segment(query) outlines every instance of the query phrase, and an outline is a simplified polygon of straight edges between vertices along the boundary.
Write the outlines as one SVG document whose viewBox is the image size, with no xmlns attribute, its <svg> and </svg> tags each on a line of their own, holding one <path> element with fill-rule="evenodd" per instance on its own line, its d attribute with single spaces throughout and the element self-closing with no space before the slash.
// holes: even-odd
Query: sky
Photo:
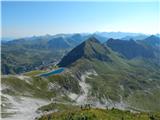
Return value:
<svg viewBox="0 0 160 120">
<path fill-rule="evenodd" d="M 47 1 L 49 2 L 41 1 L 35 1 L 37 2 L 29 1 L 3 1 L 1 5 L 1 11 L 2 37 L 25 37 L 27 36 L 51 34 L 51 35 L 61 33 L 81 33 L 90 32 L 88 33 L 97 32 L 109 32 L 113 31 L 115 32 L 119 31 L 124 32 L 136 32 L 151 34 L 160 33 L 160 2 L 157 0 L 144 2 L 144 1 L 139 2 L 135 0 L 135 2 L 130 2 L 126 0 L 121 2 L 114 0 L 114 2 L 107 1 L 95 2 L 85 2 L 81 1 L 77 2 L 72 1 L 68 2 L 62 1 L 61 2 L 55 1 Z"/>
</svg>

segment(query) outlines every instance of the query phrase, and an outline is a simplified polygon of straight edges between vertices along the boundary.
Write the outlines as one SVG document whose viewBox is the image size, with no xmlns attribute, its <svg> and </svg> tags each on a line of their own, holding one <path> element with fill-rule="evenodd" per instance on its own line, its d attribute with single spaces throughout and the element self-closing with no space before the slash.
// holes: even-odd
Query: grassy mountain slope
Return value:
<svg viewBox="0 0 160 120">
<path fill-rule="evenodd" d="M 43 116 L 40 118 L 38 119 L 41 120 L 51 120 L 49 119 L 54 120 L 152 120 L 152 119 L 156 120 L 160 119 L 160 117 L 159 113 L 150 114 L 144 113 L 131 113 L 128 111 L 122 111 L 115 109 L 110 110 L 96 109 L 83 109 L 85 110 L 77 109 L 73 109 L 71 110 L 70 108 L 70 110 L 62 112 L 57 112 Z"/>
<path fill-rule="evenodd" d="M 124 107 L 134 109 L 135 105 L 137 110 L 156 110 L 160 110 L 160 104 L 158 96 L 160 95 L 159 92 L 155 95 L 152 90 L 159 91 L 160 81 L 159 82 L 160 76 L 160 70 L 158 65 L 157 65 L 149 59 L 143 58 L 143 53 L 141 57 L 140 57 L 129 60 L 124 58 L 124 57 L 113 51 L 109 48 L 103 48 L 105 47 L 94 39 L 92 38 L 78 46 L 65 56 L 59 64 L 61 66 L 67 66 L 71 69 L 72 73 L 79 77 L 88 71 L 94 70 L 98 75 L 94 76 L 90 75 L 85 82 L 91 86 L 88 96 L 92 101 L 100 101 L 103 105 L 109 104 L 105 102 L 107 101 L 112 106 L 120 107 Z M 145 95 L 148 96 L 148 101 L 146 103 L 148 107 L 143 107 L 145 106 L 138 107 L 138 105 L 143 99 L 145 102 Z M 139 96 L 141 99 L 136 99 L 137 95 L 136 92 L 143 94 L 143 96 Z M 154 98 L 156 102 L 151 102 Z M 67 61 L 72 61 L 72 63 L 68 63 Z M 76 57 L 75 55 L 80 55 Z M 132 105 L 132 100 L 134 101 Z"/>
<path fill-rule="evenodd" d="M 153 58 L 154 56 L 154 55 L 153 51 L 151 51 L 143 46 L 139 44 L 135 41 L 133 40 L 127 41 L 115 39 L 116 40 L 112 39 L 109 39 L 106 43 L 106 45 L 110 47 L 113 50 L 120 53 L 126 57 L 127 59 L 131 59 L 137 57 Z"/>
<path fill-rule="evenodd" d="M 37 76 L 41 73 L 46 72 L 48 71 L 31 71 L 33 72 L 26 73 L 23 75 L 8 75 L 2 76 L 2 80 L 1 81 L 2 85 L 1 92 L 2 103 L 1 104 L 2 112 L 2 116 L 3 118 L 10 117 L 10 119 L 14 119 L 14 116 L 17 116 L 19 118 L 15 118 L 16 119 L 23 119 L 19 117 L 22 115 L 22 116 L 28 113 L 27 117 L 31 117 L 32 113 L 28 111 L 33 111 L 33 114 L 35 114 L 37 108 L 41 107 L 41 105 L 50 103 L 53 99 L 54 100 L 65 103 L 66 102 L 71 102 L 71 99 L 67 96 L 69 91 L 79 93 L 79 86 L 72 80 L 71 79 L 72 77 L 68 75 L 68 79 L 66 79 L 66 75 L 65 74 L 49 77 L 51 78 L 45 78 Z M 29 108 L 28 105 L 32 105 Z M 74 86 L 70 87 L 68 87 L 72 85 Z"/>
<path fill-rule="evenodd" d="M 26 38 L 22 38 L 9 41 L 2 42 L 2 57 L 1 55 L 2 61 L 2 68 L 1 70 L 2 74 L 11 74 L 22 73 L 28 71 L 29 71 L 40 68 L 43 66 L 47 66 L 50 64 L 54 64 L 61 59 L 61 57 L 69 51 L 74 47 L 79 44 L 86 39 L 89 35 L 87 34 L 58 34 L 53 36 L 49 35 L 41 36 L 37 36 Z"/>
<path fill-rule="evenodd" d="M 58 65 L 61 66 L 65 67 L 68 66 L 73 63 L 77 60 L 83 57 L 88 59 L 93 58 L 99 59 L 102 60 L 108 60 L 107 53 L 110 51 L 108 50 L 107 49 L 107 48 L 103 46 L 103 48 L 101 45 L 99 41 L 94 38 L 90 38 L 90 39 L 84 42 L 73 49 L 72 50 L 70 53 L 65 56 L 64 57 Z"/>
<path fill-rule="evenodd" d="M 63 55 L 64 54 L 71 49 L 74 45 L 72 47 L 64 38 L 58 37 L 60 38 L 45 38 L 41 37 L 43 38 L 36 38 L 32 40 L 28 39 L 23 39 L 10 41 L 6 43 L 2 44 L 2 70 L 1 70 L 3 74 L 9 74 L 20 73 L 32 70 L 38 68 L 36 67 L 45 66 L 49 64 L 49 63 L 53 63 L 53 64 L 59 60 Z"/>
</svg>

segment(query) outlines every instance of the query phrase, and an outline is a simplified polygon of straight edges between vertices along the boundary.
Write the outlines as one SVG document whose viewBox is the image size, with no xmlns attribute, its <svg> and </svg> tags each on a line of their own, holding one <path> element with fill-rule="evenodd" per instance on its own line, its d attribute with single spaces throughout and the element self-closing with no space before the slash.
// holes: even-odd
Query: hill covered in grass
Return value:
<svg viewBox="0 0 160 120">
<path fill-rule="evenodd" d="M 115 109 L 107 110 L 101 109 L 97 109 L 91 108 L 93 109 L 86 109 L 82 110 L 80 109 L 74 110 L 70 110 L 62 112 L 56 112 L 51 114 L 45 115 L 38 119 L 39 120 L 159 120 L 160 118 L 160 113 L 149 114 L 147 113 L 132 113 L 128 111 L 123 111 Z"/>
</svg>

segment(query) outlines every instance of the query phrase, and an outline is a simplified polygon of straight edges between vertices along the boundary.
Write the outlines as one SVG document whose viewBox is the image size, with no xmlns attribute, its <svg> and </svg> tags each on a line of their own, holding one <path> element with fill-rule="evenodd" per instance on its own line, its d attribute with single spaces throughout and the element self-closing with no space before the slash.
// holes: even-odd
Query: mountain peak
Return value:
<svg viewBox="0 0 160 120">
<path fill-rule="evenodd" d="M 155 49 L 157 46 L 160 46 L 160 38 L 155 35 L 152 35 L 148 37 L 142 41 L 143 43 L 149 47 L 151 47 Z M 158 48 L 159 50 L 159 47 Z"/>
<path fill-rule="evenodd" d="M 154 57 L 154 56 L 153 52 L 149 50 L 142 45 L 137 43 L 136 41 L 132 40 L 127 41 L 118 39 L 111 39 L 107 41 L 106 44 L 109 47 L 114 51 L 118 52 L 124 56 L 128 59 L 131 59 L 137 57 L 142 57 L 147 58 Z"/>
<path fill-rule="evenodd" d="M 144 40 L 147 41 L 160 41 L 160 38 L 154 35 L 152 35 L 148 37 Z"/>
<path fill-rule="evenodd" d="M 98 39 L 93 36 L 92 36 L 85 41 L 87 43 L 88 42 L 92 42 L 99 43 L 100 45 L 100 41 L 98 40 L 96 40 Z"/>
<path fill-rule="evenodd" d="M 155 35 L 152 35 L 148 37 L 144 40 L 150 40 L 148 41 L 152 40 L 156 40 L 154 41 L 159 40 L 160 40 L 160 38 Z"/>
<path fill-rule="evenodd" d="M 108 55 L 106 55 L 110 53 L 108 49 L 103 45 L 94 37 L 91 37 L 89 38 L 85 41 L 73 49 L 65 56 L 64 56 L 58 65 L 62 67 L 65 67 L 70 65 L 79 59 L 83 58 L 91 60 L 89 59 L 97 59 L 103 61 L 105 61 L 109 59 Z"/>
</svg>

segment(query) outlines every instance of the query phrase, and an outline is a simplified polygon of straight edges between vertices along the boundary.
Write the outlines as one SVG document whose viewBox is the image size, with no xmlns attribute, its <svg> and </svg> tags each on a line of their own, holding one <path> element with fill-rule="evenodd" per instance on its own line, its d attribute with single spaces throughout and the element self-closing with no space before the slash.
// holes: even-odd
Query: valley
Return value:
<svg viewBox="0 0 160 120">
<path fill-rule="evenodd" d="M 77 120 L 81 119 L 98 120 L 100 119 L 105 120 L 116 120 L 120 119 L 125 120 L 160 120 L 160 64 L 159 60 L 160 50 L 160 38 L 153 35 L 148 37 L 143 40 L 137 40 L 107 39 L 103 42 L 94 36 L 87 36 L 82 36 L 80 41 L 71 47 L 65 47 L 67 46 L 59 42 L 59 47 L 56 51 L 51 48 L 47 44 L 51 40 L 45 39 L 40 39 L 41 43 L 38 47 L 36 41 L 40 40 L 38 39 L 28 41 L 22 40 L 14 40 L 4 44 L 2 44 L 2 77 L 1 81 L 2 85 L 1 91 L 2 101 L 2 116 L 4 120 L 27 120 L 31 119 L 46 120 Z M 15 51 L 22 49 L 27 49 L 23 51 L 34 58 L 36 65 L 31 61 L 30 57 L 26 56 L 27 61 L 24 63 L 23 59 L 18 58 L 23 56 L 20 56 L 15 57 L 16 54 L 21 55 Z M 75 38 L 71 40 L 69 39 L 75 35 L 71 35 L 68 39 L 61 36 L 58 40 L 62 39 L 63 41 L 67 39 L 67 44 L 71 45 Z M 37 64 L 36 59 L 42 62 L 41 60 L 47 60 L 47 65 L 44 63 Z M 45 58 L 41 55 L 43 50 L 51 52 L 46 54 Z M 52 59 L 56 59 L 55 64 L 51 64 Z M 27 69 L 25 64 L 32 66 Z M 88 105 L 91 107 L 85 108 L 81 107 Z M 40 54 L 36 58 L 34 54 Z M 24 43 L 25 48 L 21 47 Z M 20 47 L 14 48 L 15 45 Z M 14 56 L 17 60 L 13 60 Z M 20 64 L 20 68 L 16 67 Z M 58 58 L 57 55 L 61 55 Z M 56 45 L 55 41 L 52 40 Z M 20 69 L 25 66 L 22 70 Z"/>
</svg>

